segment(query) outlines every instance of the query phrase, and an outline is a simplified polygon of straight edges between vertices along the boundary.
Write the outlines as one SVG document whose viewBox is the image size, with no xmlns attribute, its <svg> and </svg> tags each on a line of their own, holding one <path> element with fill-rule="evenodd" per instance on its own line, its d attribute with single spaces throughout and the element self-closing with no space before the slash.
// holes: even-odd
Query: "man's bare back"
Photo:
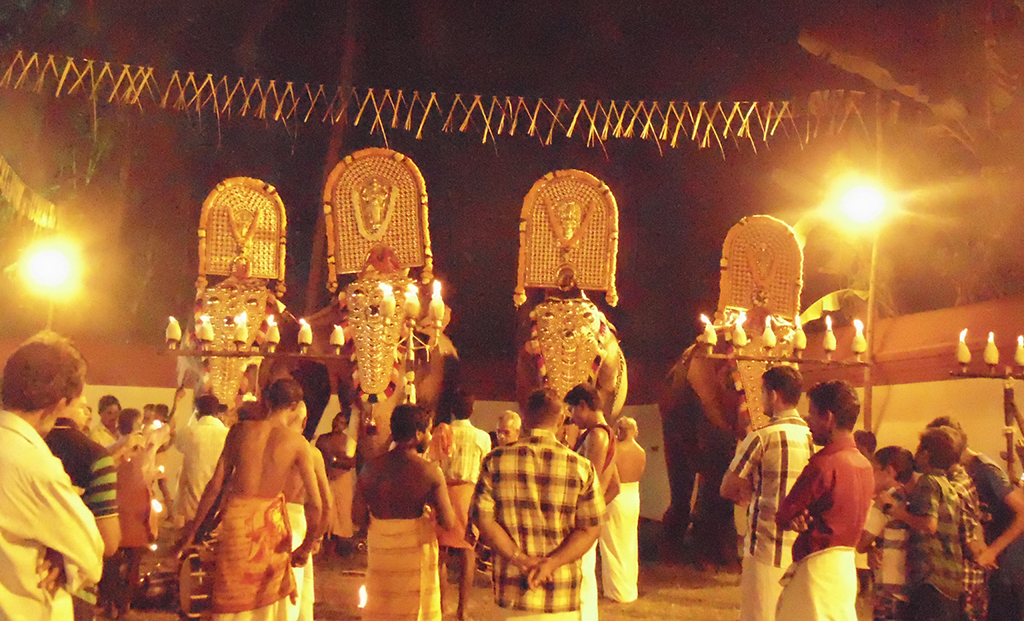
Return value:
<svg viewBox="0 0 1024 621">
<path fill-rule="evenodd" d="M 311 486 L 306 480 L 309 475 L 315 476 L 312 453 L 308 444 L 301 435 L 275 420 L 271 419 L 258 421 L 242 421 L 233 426 L 226 441 L 222 459 L 230 469 L 225 483 L 227 493 L 238 496 L 272 498 L 285 491 L 291 474 L 297 474 L 301 483 L 305 483 L 305 488 L 317 489 L 314 478 Z"/>
<path fill-rule="evenodd" d="M 640 481 L 643 475 L 646 464 L 646 454 L 643 448 L 633 439 L 629 439 L 624 441 L 619 441 L 616 446 L 616 465 L 617 465 L 621 483 L 631 483 Z"/>
<path fill-rule="evenodd" d="M 439 502 L 448 503 L 447 493 L 441 501 L 439 491 L 446 485 L 439 467 L 418 456 L 410 456 L 406 451 L 392 450 L 372 461 L 359 476 L 356 493 L 363 499 L 371 515 L 378 519 L 413 519 L 422 516 L 425 504 L 430 506 L 437 512 L 439 524 L 443 520 L 445 512 L 439 508 Z"/>
</svg>

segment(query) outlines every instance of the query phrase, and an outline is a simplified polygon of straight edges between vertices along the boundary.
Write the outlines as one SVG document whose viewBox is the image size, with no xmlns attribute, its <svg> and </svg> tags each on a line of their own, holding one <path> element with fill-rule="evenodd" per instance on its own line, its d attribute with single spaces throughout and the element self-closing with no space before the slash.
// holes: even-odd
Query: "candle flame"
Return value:
<svg viewBox="0 0 1024 621">
<path fill-rule="evenodd" d="M 390 284 L 384 283 L 380 283 L 379 287 L 385 296 L 393 295 L 393 288 Z"/>
<path fill-rule="evenodd" d="M 177 323 L 177 321 L 175 317 L 171 316 L 169 318 L 169 322 L 172 323 Z"/>
<path fill-rule="evenodd" d="M 210 322 L 210 316 L 208 315 L 201 315 L 200 317 L 200 321 L 204 323 L 206 323 Z"/>
<path fill-rule="evenodd" d="M 158 549 L 158 545 L 155 543 L 153 543 L 149 545 L 149 549 L 152 551 L 156 551 Z"/>
<path fill-rule="evenodd" d="M 988 338 L 988 343 L 994 343 L 994 332 L 990 332 Z"/>
<path fill-rule="evenodd" d="M 765 317 L 765 328 L 766 330 L 770 330 L 772 325 L 772 319 L 770 315 Z"/>
<path fill-rule="evenodd" d="M 164 474 L 165 472 L 165 466 L 161 465 L 159 465 L 158 468 L 157 467 L 159 473 Z"/>
<path fill-rule="evenodd" d="M 271 326 L 277 326 L 276 321 L 273 315 L 269 315 L 267 318 L 267 323 L 268 327 Z"/>
<path fill-rule="evenodd" d="M 1019 347 L 1024 347 L 1024 335 L 1020 335 L 1019 337 L 1018 335 L 1017 342 Z"/>
<path fill-rule="evenodd" d="M 712 324 L 711 320 L 705 315 L 701 313 L 700 317 L 701 321 L 707 326 L 711 326 Z"/>
<path fill-rule="evenodd" d="M 367 601 L 367 593 L 365 585 L 361 585 L 359 589 L 359 601 L 358 608 L 365 608 Z"/>
<path fill-rule="evenodd" d="M 152 510 L 156 513 L 161 513 L 163 510 L 163 506 L 155 497 L 151 501 Z"/>
<path fill-rule="evenodd" d="M 302 326 L 309 326 L 308 322 L 303 318 L 301 318 L 300 317 L 299 322 Z"/>
<path fill-rule="evenodd" d="M 442 286 L 440 281 L 436 280 L 433 283 L 433 295 L 436 296 L 440 297 L 441 294 L 441 290 Z"/>
<path fill-rule="evenodd" d="M 861 334 L 863 331 L 864 325 L 862 321 L 858 319 L 854 319 L 853 323 L 857 334 Z"/>
<path fill-rule="evenodd" d="M 741 311 L 738 316 L 735 323 L 735 327 L 741 329 L 743 325 L 747 318 L 745 311 Z"/>
<path fill-rule="evenodd" d="M 965 343 L 968 330 L 967 328 L 964 328 L 960 333 L 959 339 L 961 343 Z"/>
<path fill-rule="evenodd" d="M 826 314 L 825 320 L 826 318 L 826 322 L 827 330 L 832 330 L 832 321 L 830 316 Z"/>
<path fill-rule="evenodd" d="M 801 330 L 802 328 L 802 324 L 801 319 L 799 314 L 797 314 L 794 319 L 795 325 L 796 330 Z"/>
<path fill-rule="evenodd" d="M 236 324 L 240 324 L 247 323 L 247 318 L 248 320 L 247 314 L 244 310 L 243 312 L 236 316 L 235 318 L 235 322 Z"/>
<path fill-rule="evenodd" d="M 407 295 L 411 295 L 414 296 L 418 295 L 419 291 L 419 288 L 414 284 L 409 284 L 407 287 Z"/>
</svg>

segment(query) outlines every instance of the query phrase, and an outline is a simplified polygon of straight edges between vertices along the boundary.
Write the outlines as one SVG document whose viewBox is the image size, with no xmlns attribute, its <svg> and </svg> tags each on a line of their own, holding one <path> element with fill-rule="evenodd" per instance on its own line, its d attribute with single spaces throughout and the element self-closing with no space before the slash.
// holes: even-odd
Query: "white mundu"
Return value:
<svg viewBox="0 0 1024 621">
<path fill-rule="evenodd" d="M 639 481 L 630 483 L 621 483 L 619 493 L 607 507 L 607 518 L 603 525 L 599 541 L 602 564 L 602 580 L 605 596 L 616 601 L 626 603 L 634 601 L 638 598 L 638 526 L 640 511 Z"/>
</svg>

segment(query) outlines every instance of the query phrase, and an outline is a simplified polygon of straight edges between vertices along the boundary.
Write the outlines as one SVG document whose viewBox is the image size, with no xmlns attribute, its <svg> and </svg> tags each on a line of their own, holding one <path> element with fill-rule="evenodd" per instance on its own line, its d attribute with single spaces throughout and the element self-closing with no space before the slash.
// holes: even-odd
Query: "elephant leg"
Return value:
<svg viewBox="0 0 1024 621">
<path fill-rule="evenodd" d="M 307 439 L 312 439 L 331 397 L 331 386 L 330 375 L 326 367 L 322 364 L 309 361 L 301 361 L 292 373 L 294 379 L 303 387 L 304 399 L 307 409 L 307 420 L 303 433 Z"/>
<path fill-rule="evenodd" d="M 736 441 L 730 434 L 706 422 L 699 431 L 701 460 L 700 481 L 693 519 L 693 539 L 697 561 L 720 566 L 734 565 L 737 558 L 737 535 L 734 519 L 734 504 L 729 500 L 722 498 L 719 492 L 721 482 L 734 454 Z"/>
<path fill-rule="evenodd" d="M 681 398 L 662 410 L 664 452 L 670 488 L 670 505 L 662 519 L 664 537 L 668 552 L 675 557 L 682 554 L 684 541 L 691 523 L 691 502 L 701 461 L 695 421 L 703 417 L 702 410 L 693 390 L 686 386 Z"/>
</svg>

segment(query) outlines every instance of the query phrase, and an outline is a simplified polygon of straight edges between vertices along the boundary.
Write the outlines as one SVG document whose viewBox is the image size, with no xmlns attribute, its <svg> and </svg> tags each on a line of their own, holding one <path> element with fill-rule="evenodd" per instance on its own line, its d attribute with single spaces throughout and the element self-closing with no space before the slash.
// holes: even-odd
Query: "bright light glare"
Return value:
<svg viewBox="0 0 1024 621">
<path fill-rule="evenodd" d="M 35 284 L 48 289 L 55 289 L 66 285 L 70 279 L 72 270 L 71 260 L 66 253 L 56 249 L 44 249 L 33 254 L 28 260 L 27 269 L 28 276 Z"/>
<path fill-rule="evenodd" d="M 359 599 L 358 608 L 362 609 L 366 607 L 367 601 L 367 591 L 365 585 L 361 585 L 359 589 Z"/>
<path fill-rule="evenodd" d="M 867 185 L 857 185 L 846 191 L 840 201 L 839 207 L 846 217 L 858 223 L 866 223 L 874 221 L 882 214 L 886 206 L 886 199 L 882 192 L 877 188 Z"/>
</svg>

